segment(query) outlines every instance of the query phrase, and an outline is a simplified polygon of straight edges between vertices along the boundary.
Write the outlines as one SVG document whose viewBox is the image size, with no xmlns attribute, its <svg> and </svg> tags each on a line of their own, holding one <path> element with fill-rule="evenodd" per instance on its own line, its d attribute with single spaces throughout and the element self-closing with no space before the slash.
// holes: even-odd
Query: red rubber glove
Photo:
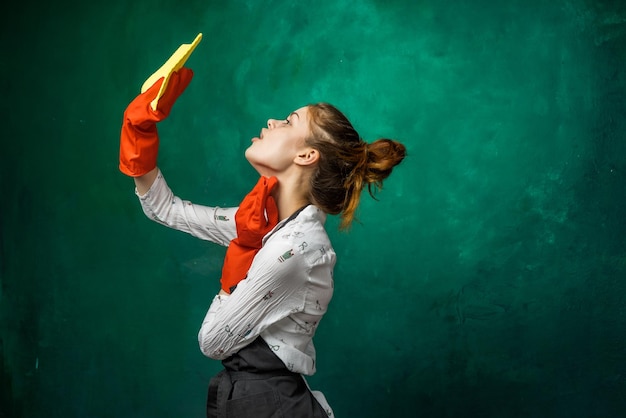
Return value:
<svg viewBox="0 0 626 418">
<path fill-rule="evenodd" d="M 277 184 L 276 176 L 268 178 L 261 176 L 256 185 L 248 195 L 242 201 L 236 213 L 235 218 L 237 230 L 237 237 L 231 241 L 226 252 L 221 279 L 222 290 L 230 294 L 241 280 L 246 278 L 248 271 L 254 257 L 262 245 L 262 239 L 278 223 L 278 212 L 276 204 L 270 193 Z"/>
<path fill-rule="evenodd" d="M 193 71 L 184 67 L 171 75 L 165 91 L 159 100 L 156 111 L 153 110 L 150 103 L 156 98 L 164 78 L 161 78 L 147 90 L 132 101 L 125 110 L 120 139 L 120 161 L 119 168 L 122 173 L 132 177 L 137 177 L 147 173 L 156 167 L 159 142 L 156 123 L 163 120 L 168 116 L 175 101 L 185 89 L 193 77 Z"/>
</svg>

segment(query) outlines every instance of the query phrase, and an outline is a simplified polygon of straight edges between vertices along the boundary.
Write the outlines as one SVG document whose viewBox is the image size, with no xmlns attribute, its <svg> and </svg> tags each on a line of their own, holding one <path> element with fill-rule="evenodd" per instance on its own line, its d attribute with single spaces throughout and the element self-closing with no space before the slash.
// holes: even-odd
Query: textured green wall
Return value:
<svg viewBox="0 0 626 418">
<path fill-rule="evenodd" d="M 410 154 L 385 185 L 378 202 L 364 198 L 358 223 L 347 235 L 336 232 L 337 220 L 331 217 L 328 226 L 338 254 L 335 299 L 317 335 L 319 371 L 309 382 L 325 392 L 338 417 L 615 417 L 626 411 L 626 299 L 626 7 L 623 1 L 562 0 L 460 1 L 371 0 L 367 1 L 78 1 L 33 5 L 22 1 L 3 14 L 1 83 L 2 91 L 0 298 L 0 417 L 202 417 L 207 382 L 221 365 L 200 355 L 195 336 L 217 284 L 224 250 L 146 220 L 134 195 L 132 181 L 117 171 L 118 136 L 123 110 L 145 80 L 178 46 L 202 32 L 205 37 L 188 63 L 196 76 L 167 121 L 160 125 L 162 140 L 160 164 L 176 194 L 199 203 L 234 206 L 254 183 L 256 175 L 243 159 L 243 150 L 269 117 L 281 117 L 307 102 L 330 101 L 346 112 L 367 141 L 386 135 L 405 142 Z"/>
</svg>

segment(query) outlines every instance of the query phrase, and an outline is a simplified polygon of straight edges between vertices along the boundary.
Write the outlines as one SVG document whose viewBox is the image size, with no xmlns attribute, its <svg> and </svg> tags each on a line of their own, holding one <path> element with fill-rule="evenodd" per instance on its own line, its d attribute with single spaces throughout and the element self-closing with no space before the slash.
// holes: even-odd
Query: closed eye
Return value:
<svg viewBox="0 0 626 418">
<path fill-rule="evenodd" d="M 285 124 L 290 125 L 292 125 L 291 121 L 288 119 L 293 116 L 294 116 L 300 119 L 300 117 L 298 113 L 297 112 L 293 112 L 289 114 L 285 120 Z"/>
</svg>

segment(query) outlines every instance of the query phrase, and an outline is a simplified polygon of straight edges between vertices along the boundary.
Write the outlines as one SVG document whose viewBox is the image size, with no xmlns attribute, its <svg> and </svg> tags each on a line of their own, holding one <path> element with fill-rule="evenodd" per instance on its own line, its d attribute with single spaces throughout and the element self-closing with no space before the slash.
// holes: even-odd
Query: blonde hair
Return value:
<svg viewBox="0 0 626 418">
<path fill-rule="evenodd" d="M 406 149 L 404 145 L 394 140 L 382 138 L 370 143 L 363 141 L 346 116 L 335 107 L 325 102 L 308 105 L 311 135 L 306 139 L 307 145 L 317 150 L 320 156 L 310 181 L 310 191 L 312 202 L 326 212 L 332 214 L 341 214 L 340 229 L 347 229 L 355 218 L 355 213 L 360 201 L 361 192 L 367 186 L 369 194 L 375 199 L 375 192 L 382 188 L 382 183 L 391 173 L 393 168 L 401 162 L 406 155 Z"/>
</svg>

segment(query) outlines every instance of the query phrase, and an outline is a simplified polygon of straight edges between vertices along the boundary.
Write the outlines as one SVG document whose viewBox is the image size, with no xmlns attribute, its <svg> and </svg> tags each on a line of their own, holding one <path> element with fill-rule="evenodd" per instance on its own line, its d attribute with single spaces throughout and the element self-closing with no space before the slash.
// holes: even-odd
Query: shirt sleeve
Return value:
<svg viewBox="0 0 626 418">
<path fill-rule="evenodd" d="M 188 233 L 198 238 L 226 246 L 236 237 L 235 214 L 238 208 L 223 208 L 198 205 L 181 199 L 173 194 L 160 171 L 153 184 L 146 194 L 140 195 L 135 191 L 138 196 L 145 215 L 152 220 L 168 227 Z"/>
<path fill-rule="evenodd" d="M 246 346 L 270 326 L 291 314 L 304 310 L 307 288 L 306 284 L 308 268 L 306 257 L 293 248 L 291 240 L 281 238 L 268 242 L 257 254 L 250 268 L 247 278 L 239 283 L 236 290 L 228 296 L 220 295 L 215 296 L 202 324 L 198 337 L 200 348 L 204 355 L 221 361 Z"/>
</svg>

